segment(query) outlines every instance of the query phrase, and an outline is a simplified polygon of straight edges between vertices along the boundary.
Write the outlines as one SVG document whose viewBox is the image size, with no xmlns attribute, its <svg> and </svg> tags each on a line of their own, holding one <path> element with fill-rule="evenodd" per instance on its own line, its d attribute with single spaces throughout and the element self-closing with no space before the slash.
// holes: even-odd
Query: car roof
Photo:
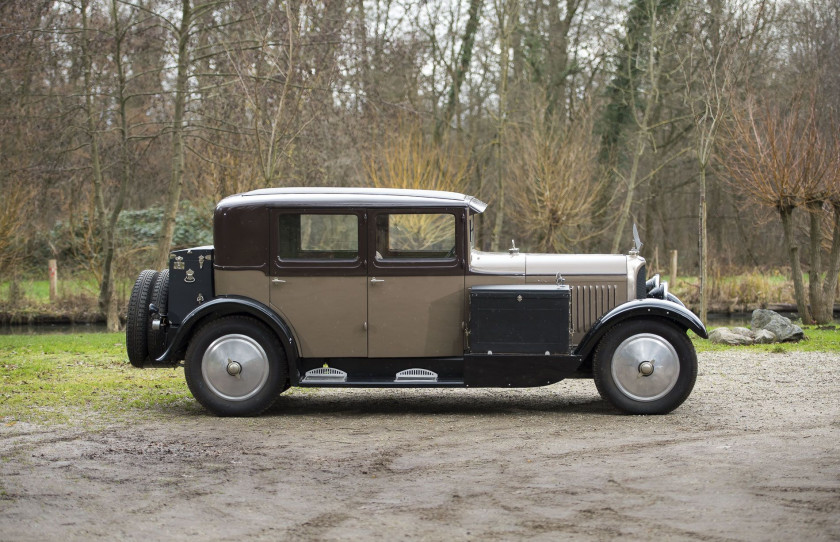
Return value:
<svg viewBox="0 0 840 542">
<path fill-rule="evenodd" d="M 218 208 L 230 208 L 243 206 L 290 207 L 312 207 L 327 208 L 362 207 L 379 208 L 402 207 L 412 208 L 417 207 L 469 207 L 473 212 L 482 213 L 488 205 L 472 196 L 453 192 L 441 191 L 384 188 L 334 187 L 286 187 L 260 189 L 227 197 L 219 203 Z"/>
</svg>

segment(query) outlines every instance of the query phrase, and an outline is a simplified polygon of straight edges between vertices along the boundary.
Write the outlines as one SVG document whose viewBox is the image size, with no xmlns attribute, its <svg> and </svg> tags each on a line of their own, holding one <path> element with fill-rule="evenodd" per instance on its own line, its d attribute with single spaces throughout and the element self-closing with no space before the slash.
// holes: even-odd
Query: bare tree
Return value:
<svg viewBox="0 0 840 542">
<path fill-rule="evenodd" d="M 544 107 L 534 108 L 532 125 L 517 130 L 511 152 L 511 168 L 513 216 L 523 233 L 531 239 L 537 250 L 545 252 L 560 252 L 576 246 L 584 239 L 597 233 L 590 227 L 594 205 L 603 186 L 603 171 L 597 162 L 597 145 L 592 130 L 591 117 L 587 115 L 573 123 L 558 126 L 556 121 L 543 115 Z"/>
<path fill-rule="evenodd" d="M 758 205 L 776 210 L 781 220 L 792 273 L 798 310 L 803 322 L 827 323 L 831 321 L 840 265 L 840 132 L 835 121 L 827 123 L 827 128 L 821 127 L 815 97 L 812 93 L 809 99 L 798 97 L 786 108 L 749 99 L 743 111 L 734 110 L 732 121 L 727 126 L 728 141 L 725 165 L 733 181 L 733 186 Z M 797 209 L 807 211 L 809 218 L 808 238 L 810 258 L 809 291 L 806 295 L 799 248 L 795 234 L 794 214 Z M 823 267 L 821 221 L 828 218 L 832 220 L 832 238 L 826 268 Z"/>
<path fill-rule="evenodd" d="M 673 119 L 656 120 L 656 115 L 662 102 L 663 82 L 665 59 L 673 54 L 669 32 L 677 19 L 683 14 L 669 3 L 656 0 L 645 0 L 641 19 L 645 26 L 626 33 L 625 40 L 643 40 L 642 44 L 629 43 L 625 49 L 637 52 L 635 61 L 624 64 L 625 73 L 621 76 L 629 81 L 628 88 L 637 90 L 626 97 L 629 117 L 632 124 L 628 147 L 630 163 L 616 168 L 615 173 L 623 187 L 623 195 L 617 211 L 617 222 L 610 251 L 616 253 L 626 236 L 625 226 L 630 219 L 639 188 L 669 162 L 684 153 L 686 149 L 657 158 L 655 165 L 645 173 L 643 159 L 648 152 L 656 152 L 656 148 L 650 149 L 655 130 L 670 123 Z"/>
<path fill-rule="evenodd" d="M 707 319 L 708 301 L 706 293 L 708 270 L 707 171 L 715 149 L 720 122 L 729 112 L 729 97 L 734 86 L 739 82 L 755 37 L 766 8 L 766 0 L 755 6 L 733 6 L 733 11 L 725 11 L 723 0 L 695 5 L 698 10 L 691 13 L 695 23 L 687 54 L 680 60 L 685 81 L 685 100 L 694 128 L 694 152 L 699 174 L 699 215 L 698 234 L 700 278 L 699 282 L 700 318 L 704 323 Z M 748 31 L 741 30 L 749 21 L 745 21 L 751 9 L 756 12 Z"/>
<path fill-rule="evenodd" d="M 444 141 L 438 144 L 428 140 L 417 122 L 409 119 L 400 121 L 394 128 L 383 133 L 366 158 L 364 165 L 367 181 L 371 186 L 383 188 L 400 188 L 454 191 L 461 191 L 468 179 L 471 166 L 469 156 L 465 149 L 456 142 Z"/>
</svg>

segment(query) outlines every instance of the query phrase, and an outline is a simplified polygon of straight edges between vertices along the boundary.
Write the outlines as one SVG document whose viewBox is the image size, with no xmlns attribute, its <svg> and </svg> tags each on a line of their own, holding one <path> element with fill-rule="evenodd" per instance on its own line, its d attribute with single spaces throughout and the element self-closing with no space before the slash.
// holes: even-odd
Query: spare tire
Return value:
<svg viewBox="0 0 840 542">
<path fill-rule="evenodd" d="M 158 309 L 161 316 L 167 314 L 168 302 L 169 276 L 169 270 L 165 269 L 158 274 L 151 292 L 151 298 L 150 303 L 155 305 Z M 149 314 L 149 323 L 147 333 L 148 354 L 151 360 L 154 360 L 164 352 L 165 348 L 165 333 L 163 329 L 152 329 L 151 322 L 153 315 Z"/>
<path fill-rule="evenodd" d="M 151 298 L 152 289 L 158 277 L 158 272 L 154 270 L 144 270 L 139 275 L 133 287 L 128 306 L 126 329 L 126 346 L 130 363 L 136 367 L 142 367 L 148 358 L 149 352 L 147 341 L 147 332 L 149 325 L 149 305 Z"/>
</svg>

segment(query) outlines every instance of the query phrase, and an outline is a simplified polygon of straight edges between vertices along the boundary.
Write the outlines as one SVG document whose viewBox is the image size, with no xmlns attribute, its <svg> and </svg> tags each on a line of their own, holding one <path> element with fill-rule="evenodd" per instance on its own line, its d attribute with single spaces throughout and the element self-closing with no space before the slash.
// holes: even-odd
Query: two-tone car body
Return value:
<svg viewBox="0 0 840 542">
<path fill-rule="evenodd" d="M 697 372 L 697 358 L 686 331 L 706 337 L 704 325 L 655 278 L 646 281 L 644 260 L 635 250 L 626 255 L 567 255 L 481 252 L 475 248 L 476 218 L 487 206 L 473 197 L 450 192 L 351 188 L 277 188 L 240 194 L 221 200 L 214 213 L 214 246 L 173 251 L 168 271 L 143 270 L 131 294 L 127 327 L 128 359 L 136 366 L 171 366 L 183 360 L 187 383 L 195 397 L 209 410 L 220 415 L 260 414 L 289 386 L 372 387 L 525 387 L 551 384 L 568 377 L 593 377 L 600 393 L 618 408 L 631 413 L 666 413 L 680 405 L 691 393 Z"/>
</svg>

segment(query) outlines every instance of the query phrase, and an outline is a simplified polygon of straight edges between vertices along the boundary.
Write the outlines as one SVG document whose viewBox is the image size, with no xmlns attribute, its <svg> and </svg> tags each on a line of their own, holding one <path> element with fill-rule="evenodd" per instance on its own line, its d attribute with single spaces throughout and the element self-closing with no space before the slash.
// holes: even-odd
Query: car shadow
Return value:
<svg viewBox="0 0 840 542">
<path fill-rule="evenodd" d="M 446 395 L 431 393 L 413 392 L 409 394 L 397 392 L 390 393 L 379 390 L 350 390 L 350 393 L 331 393 L 328 397 L 310 393 L 298 393 L 281 396 L 262 416 L 266 416 L 357 415 L 419 415 L 438 414 L 484 416 L 530 413 L 612 415 L 618 415 L 617 411 L 597 396 L 576 396 L 528 395 L 502 390 L 495 394 Z"/>
</svg>

